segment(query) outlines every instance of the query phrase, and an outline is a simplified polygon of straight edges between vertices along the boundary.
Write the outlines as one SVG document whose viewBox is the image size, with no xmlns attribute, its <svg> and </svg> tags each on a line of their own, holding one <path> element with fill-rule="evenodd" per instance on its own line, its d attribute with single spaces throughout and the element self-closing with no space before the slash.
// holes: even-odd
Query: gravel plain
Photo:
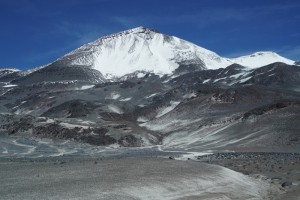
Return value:
<svg viewBox="0 0 300 200">
<path fill-rule="evenodd" d="M 1 199 L 5 200 L 20 199 L 24 200 L 29 199 L 142 199 L 201 199 L 208 200 L 222 199 L 226 200 L 231 199 L 272 199 L 284 191 L 280 190 L 277 185 L 261 179 L 248 176 L 220 166 L 208 164 L 191 160 L 181 161 L 163 158 L 129 158 L 125 157 L 116 159 L 85 158 L 74 158 L 48 159 L 38 160 L 15 159 L 10 161 L 6 160 L 0 160 L 0 191 Z"/>
</svg>

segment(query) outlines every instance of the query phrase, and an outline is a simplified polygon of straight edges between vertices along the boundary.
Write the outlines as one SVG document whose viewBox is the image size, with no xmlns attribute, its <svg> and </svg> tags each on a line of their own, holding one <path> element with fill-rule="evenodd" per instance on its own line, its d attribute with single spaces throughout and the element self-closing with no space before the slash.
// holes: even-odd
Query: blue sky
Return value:
<svg viewBox="0 0 300 200">
<path fill-rule="evenodd" d="M 50 63 L 63 55 L 85 43 L 90 42 L 104 35 L 140 26 L 154 28 L 163 33 L 176 36 L 213 51 L 224 57 L 234 57 L 251 53 L 257 51 L 264 51 L 269 50 L 277 52 L 283 56 L 295 60 L 300 60 L 300 0 L 294 0 L 184 0 L 109 0 L 0 0 L 0 22 L 1 26 L 0 37 L 0 56 L 0 68 L 7 67 L 13 67 L 25 69 Z"/>
</svg>

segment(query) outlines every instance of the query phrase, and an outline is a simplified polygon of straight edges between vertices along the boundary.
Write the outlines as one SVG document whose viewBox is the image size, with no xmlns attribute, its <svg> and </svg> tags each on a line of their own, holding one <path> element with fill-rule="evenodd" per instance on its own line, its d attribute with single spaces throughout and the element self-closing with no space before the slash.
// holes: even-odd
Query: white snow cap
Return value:
<svg viewBox="0 0 300 200">
<path fill-rule="evenodd" d="M 231 59 L 232 61 L 241 65 L 253 68 L 255 68 L 263 66 L 276 62 L 281 62 L 292 65 L 294 64 L 294 61 L 283 57 L 274 52 L 268 51 L 264 51 L 266 52 L 257 52 L 250 55 L 243 56 L 236 58 Z"/>
<path fill-rule="evenodd" d="M 231 59 L 221 57 L 213 52 L 186 41 L 173 36 L 162 34 L 155 30 L 143 27 L 138 27 L 133 29 L 128 30 L 102 37 L 93 42 L 86 44 L 79 48 L 69 53 L 57 60 L 68 65 L 85 66 L 89 66 L 101 72 L 106 77 L 119 77 L 137 71 L 146 71 L 153 72 L 160 75 L 171 74 L 181 64 L 194 64 L 198 65 L 200 69 L 212 69 L 223 68 L 235 63 L 250 67 L 258 67 L 275 62 L 284 62 L 292 65 L 294 61 L 284 58 L 275 53 L 267 52 L 260 52 L 247 56 Z"/>
</svg>

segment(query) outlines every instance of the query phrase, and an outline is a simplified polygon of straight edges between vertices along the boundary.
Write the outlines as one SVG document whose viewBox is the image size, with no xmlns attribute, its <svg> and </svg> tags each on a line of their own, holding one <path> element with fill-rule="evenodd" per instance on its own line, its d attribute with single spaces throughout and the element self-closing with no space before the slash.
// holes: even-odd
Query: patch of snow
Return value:
<svg viewBox="0 0 300 200">
<path fill-rule="evenodd" d="M 186 125 L 188 125 L 190 122 L 190 120 L 184 120 L 170 119 L 169 121 L 151 122 L 147 122 L 139 125 L 142 127 L 144 127 L 150 130 L 154 131 L 158 131 L 167 132 L 176 128 L 176 127 L 180 127 Z"/>
<path fill-rule="evenodd" d="M 179 77 L 181 75 L 173 75 L 169 78 L 172 79 Z"/>
<path fill-rule="evenodd" d="M 114 105 L 110 104 L 109 106 L 108 104 L 108 109 L 112 112 L 119 114 L 123 114 L 125 112 L 121 111 L 123 110 L 118 107 Z"/>
<path fill-rule="evenodd" d="M 96 85 L 85 85 L 81 87 L 80 90 L 84 90 L 89 89 L 94 87 Z"/>
<path fill-rule="evenodd" d="M 252 73 L 252 70 L 248 70 L 250 71 L 245 71 L 228 77 L 234 79 L 230 81 L 232 82 L 230 83 L 226 83 L 230 86 L 233 85 L 237 83 L 239 83 L 240 80 L 237 79 L 245 77 Z"/>
<path fill-rule="evenodd" d="M 156 118 L 158 118 L 168 113 L 174 109 L 180 102 L 171 101 L 170 104 L 170 106 L 166 107 L 159 111 L 157 115 L 156 114 Z"/>
<path fill-rule="evenodd" d="M 215 78 L 214 83 L 227 78 L 228 77 L 224 77 L 222 78 L 216 79 Z"/>
<path fill-rule="evenodd" d="M 224 130 L 231 126 L 231 124 L 228 125 L 211 127 L 204 127 L 200 129 L 193 131 L 179 131 L 174 133 L 163 139 L 163 146 L 167 148 L 167 147 L 176 148 L 189 148 L 194 146 L 192 145 L 198 145 L 205 146 L 203 145 L 207 144 L 211 145 L 214 141 L 215 142 L 223 144 L 224 142 L 222 139 L 224 138 L 219 136 L 219 133 Z M 216 143 L 215 146 L 217 145 Z"/>
<path fill-rule="evenodd" d="M 179 77 L 181 75 L 171 75 L 173 76 L 168 76 L 168 78 L 164 81 L 161 83 L 166 83 L 175 78 Z"/>
<path fill-rule="evenodd" d="M 46 123 L 53 123 L 56 122 L 52 119 L 48 118 L 46 121 Z"/>
<path fill-rule="evenodd" d="M 150 120 L 145 117 L 139 117 L 137 120 L 137 122 L 144 123 Z"/>
<path fill-rule="evenodd" d="M 204 84 L 210 81 L 212 79 L 207 79 L 203 81 L 203 85 Z"/>
<path fill-rule="evenodd" d="M 106 151 L 107 150 L 117 149 L 120 148 L 120 145 L 116 143 L 106 146 L 105 147 Z"/>
<path fill-rule="evenodd" d="M 127 97 L 129 98 L 123 98 L 118 101 L 120 101 L 124 102 L 129 101 L 133 98 L 131 97 Z"/>
<path fill-rule="evenodd" d="M 206 152 L 187 152 L 185 153 L 180 155 L 180 156 L 174 158 L 177 160 L 181 160 L 194 159 L 196 160 L 198 156 L 210 155 L 214 153 Z M 175 151 L 171 151 L 169 152 L 173 152 Z"/>
<path fill-rule="evenodd" d="M 144 98 L 148 99 L 157 95 L 158 94 L 160 93 L 155 93 L 153 94 L 152 94 L 148 96 L 147 96 Z"/>
<path fill-rule="evenodd" d="M 3 149 L 2 154 L 8 154 L 8 149 L 5 147 L 1 148 Z"/>
<path fill-rule="evenodd" d="M 86 120 L 79 119 L 75 120 L 77 121 L 81 124 L 83 124 L 88 125 L 95 124 L 95 122 Z"/>
<path fill-rule="evenodd" d="M 252 76 L 239 80 L 240 83 L 243 83 L 247 81 L 253 77 Z"/>
<path fill-rule="evenodd" d="M 29 110 L 19 109 L 17 110 L 13 113 L 18 114 L 29 115 L 31 113 L 35 111 L 36 110 Z"/>
<path fill-rule="evenodd" d="M 141 72 L 137 74 L 137 78 L 143 78 L 145 75 L 145 73 L 141 73 Z"/>
<path fill-rule="evenodd" d="M 234 75 L 229 76 L 230 78 L 234 78 L 235 79 L 239 78 L 245 74 L 245 72 L 241 72 L 243 73 L 239 73 Z"/>
<path fill-rule="evenodd" d="M 39 122 L 40 124 L 44 124 L 53 123 L 56 121 L 54 120 L 49 118 L 43 117 L 38 117 L 38 119 L 47 120 L 45 121 Z"/>
<path fill-rule="evenodd" d="M 182 97 L 185 99 L 194 98 L 192 97 L 197 97 L 197 94 L 193 92 L 193 93 L 186 94 Z"/>
<path fill-rule="evenodd" d="M 109 95 L 111 96 L 109 96 L 104 99 L 111 99 L 115 100 L 121 97 L 121 95 L 116 92 L 113 92 Z"/>
<path fill-rule="evenodd" d="M 90 127 L 88 126 L 80 125 L 76 124 L 72 124 L 63 122 L 59 124 L 63 126 L 64 126 L 64 127 L 72 129 L 77 127 L 85 129 L 88 129 Z"/>
<path fill-rule="evenodd" d="M 2 86 L 5 88 L 15 87 L 19 85 L 7 84 L 9 85 Z"/>
</svg>

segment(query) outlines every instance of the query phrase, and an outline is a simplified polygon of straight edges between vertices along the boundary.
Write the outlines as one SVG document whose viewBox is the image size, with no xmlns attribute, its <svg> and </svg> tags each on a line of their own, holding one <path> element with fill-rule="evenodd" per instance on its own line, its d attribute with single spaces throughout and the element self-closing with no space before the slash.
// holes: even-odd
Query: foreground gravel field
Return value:
<svg viewBox="0 0 300 200">
<path fill-rule="evenodd" d="M 259 178 L 259 177 L 271 183 L 279 185 L 284 193 L 275 198 L 279 200 L 285 199 L 292 200 L 300 200 L 300 153 L 255 153 L 220 153 L 202 156 L 198 156 L 197 160 L 208 163 L 220 165 L 238 172 L 255 177 Z"/>
<path fill-rule="evenodd" d="M 5 160 L 0 161 L 0 191 L 1 199 L 113 199 L 215 199 L 270 199 L 274 198 L 283 192 L 274 184 L 263 180 L 259 178 L 250 177 L 223 167 L 190 160 L 184 161 L 179 161 L 171 159 L 159 158 L 131 158 L 109 159 L 73 159 L 62 159 L 55 161 L 55 159 L 30 161 L 20 160 L 9 161 Z"/>
<path fill-rule="evenodd" d="M 126 148 L 98 147 L 67 141 L 55 142 L 51 140 L 30 138 L 22 138 L 2 135 L 0 143 L 3 150 L 0 154 L 0 199 L 109 199 L 209 199 L 213 200 L 260 199 L 299 199 L 300 165 L 300 154 L 294 153 L 230 153 L 194 152 L 180 151 L 176 149 L 168 150 L 163 149 L 159 146 L 144 148 Z"/>
</svg>

